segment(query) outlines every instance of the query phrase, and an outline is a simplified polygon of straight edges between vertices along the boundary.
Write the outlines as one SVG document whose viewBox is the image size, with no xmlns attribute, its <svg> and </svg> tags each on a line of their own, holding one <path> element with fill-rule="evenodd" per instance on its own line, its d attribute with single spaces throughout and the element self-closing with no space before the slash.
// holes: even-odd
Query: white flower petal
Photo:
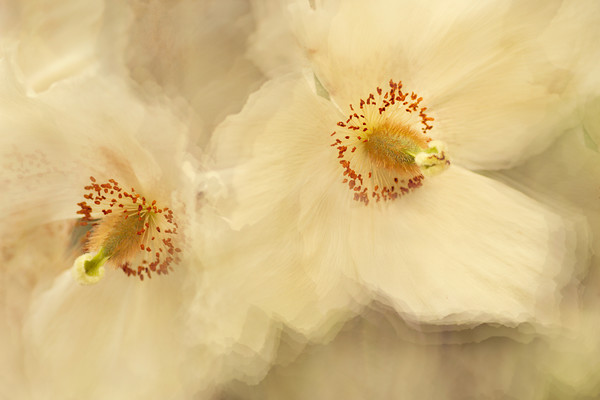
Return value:
<svg viewBox="0 0 600 400">
<path fill-rule="evenodd" d="M 30 386 L 34 397 L 63 397 L 100 399 L 125 397 L 132 399 L 154 397 L 164 398 L 181 396 L 183 389 L 180 367 L 185 354 L 182 335 L 185 331 L 179 310 L 185 296 L 182 287 L 183 274 L 172 274 L 169 280 L 153 280 L 141 283 L 122 274 L 115 274 L 98 285 L 83 287 L 75 283 L 69 271 L 58 276 L 50 288 L 43 290 L 34 298 L 24 329 L 25 364 L 28 378 L 36 384 Z"/>
<path fill-rule="evenodd" d="M 449 171 L 433 179 L 426 185 L 382 212 L 351 215 L 354 224 L 351 236 L 351 242 L 365 244 L 351 248 L 362 278 L 377 293 L 390 300 L 397 310 L 410 318 L 439 324 L 495 321 L 510 325 L 526 322 L 544 325 L 558 323 L 561 292 L 576 262 L 576 234 L 570 224 L 537 202 L 510 188 L 492 180 L 452 166 Z"/>
<path fill-rule="evenodd" d="M 19 223 L 26 229 L 40 223 L 73 217 L 90 175 L 116 179 L 129 187 L 134 186 L 139 190 L 151 187 L 155 196 L 170 198 L 176 188 L 185 187 L 192 190 L 181 171 L 181 163 L 186 156 L 185 146 L 187 129 L 184 122 L 166 105 L 149 107 L 140 102 L 119 79 L 95 77 L 91 74 L 83 74 L 75 78 L 64 79 L 40 95 L 29 97 L 14 76 L 8 62 L 1 62 L 3 82 L 0 117 L 0 123 L 6 133 L 0 139 L 0 151 L 3 163 L 0 178 L 4 185 L 5 195 L 2 200 L 5 211 L 1 219 L 12 218 L 12 223 Z"/>
<path fill-rule="evenodd" d="M 454 162 L 471 169 L 503 169 L 517 164 L 525 158 L 546 148 L 558 134 L 574 123 L 568 117 L 573 105 L 573 98 L 561 99 L 572 91 L 568 84 L 571 73 L 548 62 L 537 39 L 550 22 L 558 7 L 554 2 L 540 2 L 533 17 L 529 6 L 509 6 L 506 2 L 463 3 L 450 6 L 443 1 L 413 2 L 379 1 L 372 2 L 346 1 L 335 7 L 313 10 L 307 6 L 293 7 L 295 33 L 317 75 L 336 103 L 344 109 L 370 93 L 378 86 L 384 87 L 390 79 L 401 80 L 407 90 L 422 96 L 429 115 L 435 118 L 432 136 L 447 143 Z"/>
<path fill-rule="evenodd" d="M 206 133 L 210 131 L 229 114 L 239 110 L 250 93 L 257 88 L 264 78 L 254 65 L 245 56 L 245 42 L 253 27 L 248 4 L 246 0 L 209 1 L 183 0 L 168 4 L 158 0 L 145 2 L 119 2 L 107 4 L 106 16 L 108 28 L 103 30 L 101 49 L 101 61 L 109 70 L 130 78 L 133 87 L 152 105 L 167 100 L 180 107 L 179 112 L 190 117 L 190 137 L 203 145 L 207 137 Z M 112 21 L 116 14 L 122 21 L 116 24 Z"/>
<path fill-rule="evenodd" d="M 295 74 L 269 82 L 251 98 L 241 113 L 226 120 L 214 135 L 213 149 L 218 169 L 224 169 L 224 177 L 230 181 L 234 190 L 230 199 L 216 199 L 217 208 L 239 232 L 224 232 L 223 237 L 215 240 L 218 245 L 207 249 L 207 277 L 226 280 L 215 287 L 241 285 L 225 293 L 236 293 L 232 306 L 239 307 L 238 297 L 309 337 L 328 337 L 340 319 L 344 319 L 364 302 L 355 279 L 344 275 L 352 275 L 351 262 L 344 254 L 347 221 L 339 220 L 339 214 L 327 215 L 329 207 L 336 202 L 330 198 L 344 198 L 343 203 L 350 202 L 349 192 L 341 185 L 341 173 L 335 152 L 331 147 L 331 130 L 340 116 L 332 104 L 311 92 L 307 81 Z M 330 237 L 323 241 L 321 226 L 337 227 L 337 232 L 329 231 Z M 343 190 L 342 194 L 328 190 L 333 183 Z M 318 165 L 324 169 L 315 171 Z M 244 280 L 251 275 L 252 281 Z"/>
<path fill-rule="evenodd" d="M 8 6 L 12 11 L 12 24 L 3 38 L 4 47 L 15 47 L 13 59 L 23 77 L 28 91 L 39 92 L 47 90 L 53 83 L 77 74 L 92 66 L 96 60 L 96 44 L 101 30 L 104 7 L 103 0 L 68 0 L 57 3 L 45 0 L 29 0 L 25 1 L 8 1 Z"/>
<path fill-rule="evenodd" d="M 332 141 L 330 136 L 341 116 L 332 104 L 310 91 L 308 82 L 296 73 L 271 81 L 250 97 L 248 103 L 240 113 L 227 119 L 216 131 L 213 137 L 212 152 L 215 159 L 215 169 L 223 171 L 227 181 L 233 181 L 234 192 L 232 198 L 219 199 L 221 208 L 227 207 L 233 214 L 229 216 L 236 228 L 259 220 L 270 213 L 272 204 L 281 201 L 290 195 L 294 197 L 289 201 L 296 201 L 296 193 L 302 193 L 304 188 L 313 194 L 313 179 L 319 180 L 320 176 L 314 173 L 315 157 L 325 161 L 329 167 L 338 168 L 338 164 L 330 145 Z"/>
<path fill-rule="evenodd" d="M 285 224 L 276 223 L 291 209 L 278 207 L 271 216 L 256 224 L 214 239 L 219 247 L 207 248 L 204 257 L 204 270 L 197 300 L 201 304 L 196 315 L 203 318 L 207 315 L 228 315 L 227 319 L 211 321 L 214 344 L 230 347 L 237 342 L 266 358 L 270 358 L 266 337 L 272 336 L 273 323 L 284 324 L 310 339 L 327 340 L 337 330 L 339 323 L 357 311 L 365 300 L 355 279 L 344 277 L 352 260 L 340 253 L 345 246 L 343 233 L 329 240 L 321 240 L 320 244 L 311 242 L 311 238 Z M 252 324 L 259 339 L 255 344 L 248 343 L 244 332 L 248 324 Z M 263 314 L 270 319 L 257 317 Z"/>
</svg>

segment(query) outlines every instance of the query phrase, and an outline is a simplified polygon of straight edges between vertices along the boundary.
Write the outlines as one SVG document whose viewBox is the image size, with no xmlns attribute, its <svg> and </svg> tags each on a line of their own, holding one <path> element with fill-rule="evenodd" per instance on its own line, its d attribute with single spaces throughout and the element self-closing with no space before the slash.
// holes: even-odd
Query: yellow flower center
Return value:
<svg viewBox="0 0 600 400">
<path fill-rule="evenodd" d="M 90 177 L 91 184 L 85 187 L 88 192 L 84 195 L 85 201 L 78 203 L 80 209 L 77 213 L 82 215 L 81 225 L 92 224 L 93 228 L 88 234 L 86 246 L 91 253 L 87 253 L 76 260 L 76 269 L 83 283 L 96 283 L 85 280 L 91 277 L 101 276 L 103 272 L 102 266 L 108 262 L 121 269 L 129 276 L 138 276 L 142 281 L 145 275 L 150 279 L 153 272 L 166 275 L 172 268 L 172 264 L 180 261 L 179 254 L 182 250 L 175 245 L 178 226 L 174 219 L 172 210 L 166 207 L 158 207 L 156 200 L 150 201 L 136 192 L 132 187 L 130 192 L 124 190 L 115 180 L 111 179 L 107 182 L 99 184 L 94 177 Z"/>
<path fill-rule="evenodd" d="M 430 123 L 434 120 L 426 114 L 427 107 L 421 106 L 422 98 L 413 92 L 409 94 L 402 91 L 402 83 L 390 80 L 388 92 L 377 87 L 377 95 L 370 93 L 366 100 L 361 99 L 357 109 L 350 104 L 351 113 L 346 121 L 338 122 L 339 129 L 331 134 L 336 140 L 331 146 L 337 149 L 344 176 L 343 180 L 354 194 L 354 199 L 368 205 L 371 200 L 393 200 L 421 186 L 424 178 L 443 171 L 449 164 L 445 154 L 445 146 L 441 142 L 433 141 L 425 134 L 434 127 Z"/>
</svg>

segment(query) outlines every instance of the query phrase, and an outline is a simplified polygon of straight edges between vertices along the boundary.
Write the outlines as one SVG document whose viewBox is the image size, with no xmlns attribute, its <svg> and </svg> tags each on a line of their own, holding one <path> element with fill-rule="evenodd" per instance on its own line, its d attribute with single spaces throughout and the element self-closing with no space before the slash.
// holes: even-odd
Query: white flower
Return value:
<svg viewBox="0 0 600 400">
<path fill-rule="evenodd" d="M 494 322 L 512 325 L 528 322 L 541 326 L 557 323 L 561 291 L 586 240 L 585 230 L 548 207 L 503 184 L 470 171 L 474 169 L 500 169 L 516 165 L 547 147 L 572 121 L 567 118 L 573 107 L 568 86 L 556 87 L 553 83 L 565 73 L 542 60 L 533 35 L 550 17 L 544 13 L 531 18 L 519 7 L 511 8 L 492 2 L 475 6 L 463 4 L 448 9 L 435 2 L 341 2 L 335 10 L 294 7 L 299 40 L 304 46 L 316 75 L 293 73 L 273 79 L 252 96 L 241 113 L 225 121 L 213 135 L 216 164 L 231 181 L 235 198 L 215 200 L 238 232 L 221 241 L 242 250 L 243 257 L 226 253 L 214 256 L 213 270 L 223 265 L 234 273 L 263 281 L 242 294 L 260 309 L 309 336 L 330 337 L 338 323 L 371 299 L 384 300 L 406 317 L 426 324 L 471 324 Z M 432 166 L 437 170 L 433 177 L 424 176 Z M 445 143 L 446 149 L 432 145 L 434 140 Z"/>
<path fill-rule="evenodd" d="M 598 363 L 600 316 L 597 311 L 600 285 L 596 257 L 592 257 L 589 270 L 586 258 L 581 258 L 569 284 L 561 290 L 561 310 L 563 329 L 542 334 L 528 329 L 511 329 L 493 324 L 467 330 L 437 329 L 404 323 L 386 307 L 365 311 L 361 317 L 348 322 L 332 342 L 305 348 L 299 359 L 273 369 L 259 385 L 232 384 L 226 389 L 229 397 L 303 399 L 309 392 L 312 399 L 329 399 L 343 393 L 345 398 L 484 398 L 492 392 L 501 397 L 546 399 L 550 393 L 572 394 L 596 399 L 600 393 Z M 518 182 L 519 188 L 529 194 L 560 205 L 563 212 L 572 209 L 579 211 L 598 233 L 600 226 L 600 167 L 598 151 L 580 129 L 565 134 L 544 153 L 527 160 L 523 165 L 494 176 Z M 591 138 L 600 133 L 598 101 L 586 106 L 583 125 Z M 589 243 L 595 253 L 600 243 L 595 234 Z M 284 343 L 279 350 L 285 354 L 291 346 Z M 327 375 L 328 379 L 315 381 L 313 377 Z M 468 379 L 469 385 L 461 384 Z"/>
<path fill-rule="evenodd" d="M 2 200 L 0 285 L 6 295 L 1 304 L 3 334 L 0 351 L 8 356 L 1 369 L 9 371 L 1 389 L 14 398 L 189 398 L 204 392 L 208 397 L 222 377 L 219 357 L 231 352 L 231 342 L 224 348 L 211 344 L 224 332 L 189 331 L 188 313 L 199 313 L 198 318 L 211 322 L 221 317 L 206 310 L 189 310 L 191 291 L 203 277 L 196 235 L 202 227 L 197 206 L 209 181 L 203 182 L 200 147 L 206 142 L 210 128 L 232 111 L 240 108 L 248 92 L 260 82 L 261 74 L 243 55 L 245 36 L 251 26 L 246 2 L 207 2 L 183 1 L 167 5 L 159 1 L 141 2 L 67 1 L 59 3 L 33 0 L 3 2 L 0 72 L 0 136 Z"/>
<path fill-rule="evenodd" d="M 11 133 L 2 137 L 2 181 L 4 189 L 2 226 L 3 282 L 12 289 L 3 304 L 11 311 L 11 332 L 20 347 L 17 375 L 25 377 L 18 384 L 34 398 L 51 397 L 81 397 L 102 398 L 120 396 L 135 398 L 176 393 L 184 387 L 180 369 L 185 353 L 185 320 L 181 308 L 185 301 L 185 290 L 189 269 L 198 267 L 193 252 L 185 251 L 193 236 L 197 183 L 185 173 L 186 164 L 195 160 L 185 149 L 186 126 L 165 108 L 149 108 L 137 100 L 117 78 L 104 78 L 87 74 L 63 80 L 39 96 L 29 97 L 22 93 L 5 60 L 2 64 L 3 98 L 0 120 L 2 128 Z M 100 260 L 101 275 L 85 268 L 73 280 L 70 265 L 81 266 L 81 257 Z M 89 283 L 103 276 L 95 286 L 80 286 L 77 281 Z M 97 177 L 97 183 L 90 182 L 90 176 Z M 140 213 L 136 205 L 145 205 Z"/>
</svg>

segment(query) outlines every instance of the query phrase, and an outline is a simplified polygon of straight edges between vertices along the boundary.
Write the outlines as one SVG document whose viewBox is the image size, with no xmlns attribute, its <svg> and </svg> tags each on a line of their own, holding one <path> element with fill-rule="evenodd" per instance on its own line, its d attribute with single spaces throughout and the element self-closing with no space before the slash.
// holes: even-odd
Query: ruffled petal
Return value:
<svg viewBox="0 0 600 400">
<path fill-rule="evenodd" d="M 438 1 L 416 2 L 379 1 L 366 3 L 357 1 L 349 1 L 333 7 L 311 9 L 308 5 L 293 6 L 293 26 L 297 37 L 317 75 L 336 103 L 343 109 L 372 93 L 377 86 L 384 87 L 390 79 L 401 80 L 406 90 L 422 96 L 429 115 L 435 118 L 432 136 L 446 142 L 454 162 L 470 169 L 501 169 L 516 165 L 524 159 L 545 149 L 558 134 L 575 123 L 568 117 L 573 107 L 569 82 L 572 72 L 549 63 L 538 39 L 558 9 L 558 2 L 542 2 L 532 17 L 530 6 L 511 6 L 504 2 L 446 4 Z"/>
<path fill-rule="evenodd" d="M 183 275 L 171 275 L 170 280 L 157 280 L 141 283 L 120 274 L 92 287 L 83 287 L 74 282 L 69 271 L 57 277 L 50 287 L 41 289 L 32 302 L 24 328 L 25 367 L 28 378 L 36 384 L 30 387 L 34 397 L 62 397 L 100 399 L 122 397 L 137 399 L 152 397 L 182 397 L 184 386 L 180 367 L 185 354 L 183 343 L 184 327 L 180 308 L 185 299 L 182 285 Z"/>
<path fill-rule="evenodd" d="M 264 78 L 254 65 L 244 57 L 246 39 L 253 27 L 248 4 L 243 0 L 236 0 L 227 2 L 184 0 L 169 4 L 153 0 L 146 2 L 135 2 L 131 4 L 111 4 L 108 8 L 115 8 L 119 15 L 129 17 L 121 25 L 121 31 L 105 33 L 105 46 L 103 55 L 113 62 L 112 68 L 131 78 L 134 85 L 150 103 L 161 102 L 165 96 L 176 104 L 186 104 L 190 109 L 182 108 L 181 112 L 190 113 L 190 130 L 200 143 L 204 143 L 207 133 L 229 114 L 240 110 L 248 95 L 260 85 Z M 118 54 L 114 54 L 114 39 L 109 33 L 118 36 L 121 44 Z"/>
<path fill-rule="evenodd" d="M 275 367 L 259 385 L 244 385 L 234 382 L 226 387 L 224 397 L 229 398 L 302 400 L 308 398 L 318 400 L 341 398 L 350 400 L 411 398 L 416 399 L 449 399 L 486 398 L 491 393 L 506 398 L 542 399 L 535 394 L 543 393 L 548 378 L 539 369 L 540 354 L 547 350 L 536 341 L 526 344 L 508 337 L 478 338 L 485 327 L 460 332 L 460 338 L 445 331 L 440 337 L 453 338 L 440 345 L 437 336 L 411 329 L 392 315 L 376 315 L 367 311 L 362 317 L 349 322 L 335 339 L 326 345 L 309 346 L 294 362 Z M 466 338 L 471 338 L 475 343 L 463 343 Z"/>
<path fill-rule="evenodd" d="M 3 50 L 8 47 L 14 49 L 13 60 L 23 78 L 28 91 L 39 92 L 47 90 L 53 83 L 78 74 L 93 66 L 97 59 L 96 46 L 103 22 L 110 25 L 110 21 L 103 21 L 104 2 L 100 0 L 69 0 L 58 3 L 44 0 L 29 0 L 27 1 L 9 1 L 2 5 L 12 12 L 6 24 L 7 28 L 3 38 Z"/>
<path fill-rule="evenodd" d="M 230 198 L 214 199 L 218 211 L 237 232 L 225 232 L 217 247 L 207 249 L 208 268 L 216 272 L 206 272 L 215 279 L 225 279 L 241 286 L 231 291 L 275 318 L 309 337 L 327 337 L 340 319 L 357 309 L 362 301 L 359 288 L 350 270 L 351 262 L 344 252 L 348 222 L 337 213 L 327 214 L 340 197 L 348 203 L 350 194 L 341 184 L 342 171 L 330 144 L 338 113 L 334 106 L 311 91 L 308 82 L 301 77 L 294 75 L 273 80 L 252 96 L 243 111 L 224 122 L 214 136 L 213 147 L 217 168 L 223 170 L 223 176 L 233 189 Z M 333 183 L 343 192 L 328 190 Z M 244 281 L 250 275 L 253 281 Z"/>
<path fill-rule="evenodd" d="M 527 322 L 542 325 L 551 325 L 559 322 L 559 307 L 561 300 L 561 290 L 568 281 L 575 264 L 578 246 L 586 247 L 571 223 L 555 214 L 541 204 L 510 188 L 488 178 L 455 167 L 432 180 L 425 186 L 383 212 L 353 215 L 352 241 L 365 244 L 352 249 L 356 264 L 365 283 L 407 317 L 436 324 L 486 322 L 494 321 L 509 325 Z"/>
<path fill-rule="evenodd" d="M 168 105 L 148 107 L 139 101 L 121 80 L 114 77 L 102 78 L 87 74 L 62 80 L 40 95 L 29 97 L 14 75 L 9 63 L 4 60 L 1 64 L 3 80 L 0 117 L 0 124 L 6 133 L 0 138 L 2 161 L 0 176 L 5 192 L 1 202 L 5 211 L 0 219 L 11 221 L 1 228 L 17 223 L 25 230 L 42 223 L 75 217 L 76 203 L 81 200 L 83 187 L 88 181 L 90 175 L 116 179 L 129 187 L 146 188 L 153 187 L 154 195 L 169 199 L 178 187 L 194 190 L 187 185 L 186 177 L 182 172 L 182 164 L 186 155 L 185 121 L 179 118 Z M 160 134 L 169 131 L 169 136 Z"/>
<path fill-rule="evenodd" d="M 291 196 L 296 200 L 297 193 L 307 192 L 313 194 L 321 187 L 320 182 L 331 179 L 330 175 L 315 174 L 315 158 L 325 162 L 328 167 L 323 171 L 338 170 L 339 166 L 330 145 L 332 141 L 331 135 L 342 116 L 332 104 L 311 91 L 308 81 L 298 74 L 292 74 L 269 82 L 253 95 L 240 113 L 227 119 L 215 132 L 211 149 L 215 169 L 221 171 L 226 182 L 231 184 L 234 191 L 229 198 L 218 199 L 220 209 L 227 209 L 228 217 L 235 228 L 260 220 L 271 212 L 272 206 Z"/>
</svg>

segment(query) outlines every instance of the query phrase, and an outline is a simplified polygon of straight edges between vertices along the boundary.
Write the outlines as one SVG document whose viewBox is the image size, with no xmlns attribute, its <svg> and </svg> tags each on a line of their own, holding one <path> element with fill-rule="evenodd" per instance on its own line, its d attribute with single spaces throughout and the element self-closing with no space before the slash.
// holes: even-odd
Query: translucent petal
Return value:
<svg viewBox="0 0 600 400">
<path fill-rule="evenodd" d="M 374 292 L 389 300 L 397 310 L 410 318 L 439 324 L 495 321 L 509 325 L 527 322 L 542 325 L 551 325 L 559 322 L 559 307 L 561 300 L 561 290 L 567 282 L 576 262 L 577 249 L 586 239 L 585 232 L 577 232 L 571 221 L 563 219 L 541 204 L 502 184 L 470 172 L 455 167 L 430 181 L 426 185 L 382 212 L 364 213 L 353 216 L 352 242 L 366 244 L 351 248 L 361 277 Z"/>
</svg>

